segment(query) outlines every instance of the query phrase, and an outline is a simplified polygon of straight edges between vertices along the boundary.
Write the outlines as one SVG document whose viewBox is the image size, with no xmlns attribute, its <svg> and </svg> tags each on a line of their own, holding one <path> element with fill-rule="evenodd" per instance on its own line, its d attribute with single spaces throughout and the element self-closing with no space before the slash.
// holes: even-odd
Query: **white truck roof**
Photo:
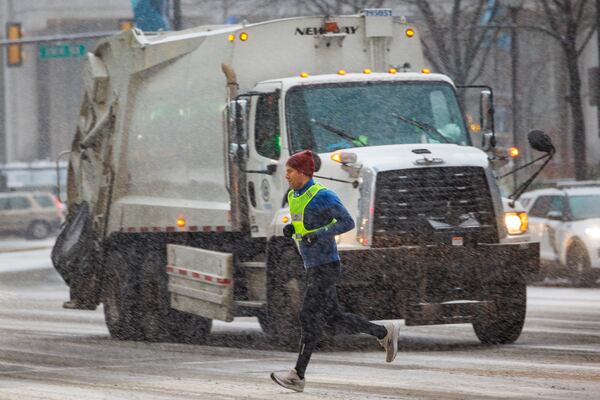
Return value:
<svg viewBox="0 0 600 400">
<path fill-rule="evenodd" d="M 410 82 L 414 81 L 437 82 L 444 82 L 454 86 L 453 81 L 446 76 L 441 74 L 437 74 L 409 72 L 379 73 L 355 73 L 333 74 L 327 74 L 314 76 L 300 77 L 301 76 L 268 80 L 261 83 L 273 83 L 277 82 L 281 83 L 284 90 L 292 86 L 317 84 L 349 82 L 365 82 L 374 81 L 383 82 L 388 81 L 392 82 L 395 81 Z"/>
</svg>

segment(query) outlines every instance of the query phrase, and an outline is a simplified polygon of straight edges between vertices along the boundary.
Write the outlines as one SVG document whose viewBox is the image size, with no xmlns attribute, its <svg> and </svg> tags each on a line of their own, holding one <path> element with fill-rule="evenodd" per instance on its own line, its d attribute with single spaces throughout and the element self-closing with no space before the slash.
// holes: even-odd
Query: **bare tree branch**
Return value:
<svg viewBox="0 0 600 400">
<path fill-rule="evenodd" d="M 589 42 L 593 36 L 593 35 L 597 30 L 598 26 L 594 24 L 594 26 L 590 28 L 586 36 L 577 50 L 577 56 L 579 57 L 582 53 Z"/>
<path fill-rule="evenodd" d="M 479 79 L 483 72 L 487 63 L 487 57 L 489 54 L 492 48 L 492 46 L 488 46 L 482 55 L 479 66 L 476 70 L 476 71 L 471 77 L 466 84 L 470 84 L 477 81 Z"/>
<path fill-rule="evenodd" d="M 581 22 L 583 17 L 583 13 L 585 9 L 587 4 L 587 0 L 583 0 L 578 4 L 580 5 L 579 9 L 576 13 L 577 17 L 576 15 L 575 21 L 576 23 L 580 23 Z"/>
<path fill-rule="evenodd" d="M 559 30 L 559 24 L 557 20 L 556 21 L 556 16 L 554 12 L 552 10 L 547 0 L 538 0 L 541 4 L 545 14 L 547 20 L 550 25 L 551 29 L 558 33 Z"/>
<path fill-rule="evenodd" d="M 443 73 L 447 73 L 448 72 L 447 68 L 444 67 L 443 64 L 438 63 L 438 62 L 431 49 L 427 43 L 423 42 L 422 44 L 425 57 L 430 62 L 434 69 L 434 70 L 439 71 Z"/>
</svg>

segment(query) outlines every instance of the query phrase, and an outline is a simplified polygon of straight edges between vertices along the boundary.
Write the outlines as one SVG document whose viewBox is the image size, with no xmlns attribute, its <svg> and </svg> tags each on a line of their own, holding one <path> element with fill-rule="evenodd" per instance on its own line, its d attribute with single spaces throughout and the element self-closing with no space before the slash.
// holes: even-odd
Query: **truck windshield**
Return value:
<svg viewBox="0 0 600 400">
<path fill-rule="evenodd" d="M 569 204 L 572 216 L 574 220 L 582 220 L 592 218 L 600 218 L 600 195 L 585 195 L 583 196 L 568 196 Z"/>
<path fill-rule="evenodd" d="M 398 144 L 427 143 L 451 143 L 461 145 L 470 145 L 469 139 L 453 88 L 446 83 L 383 82 L 361 83 L 331 84 L 295 87 L 289 90 L 286 96 L 286 113 L 289 133 L 293 152 L 305 149 L 311 149 L 317 153 L 329 152 L 344 148 Z"/>
</svg>

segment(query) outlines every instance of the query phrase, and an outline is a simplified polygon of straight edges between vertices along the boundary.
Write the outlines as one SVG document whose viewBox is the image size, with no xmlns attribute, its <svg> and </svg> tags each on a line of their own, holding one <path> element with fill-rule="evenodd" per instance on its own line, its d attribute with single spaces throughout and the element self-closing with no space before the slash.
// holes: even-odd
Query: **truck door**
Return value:
<svg viewBox="0 0 600 400">
<path fill-rule="evenodd" d="M 268 236 L 268 229 L 272 221 L 274 213 L 281 207 L 283 196 L 287 189 L 281 159 L 280 91 L 274 87 L 273 90 L 253 97 L 250 119 L 249 155 L 246 167 L 247 171 L 247 185 L 251 230 L 253 237 L 261 237 Z"/>
</svg>

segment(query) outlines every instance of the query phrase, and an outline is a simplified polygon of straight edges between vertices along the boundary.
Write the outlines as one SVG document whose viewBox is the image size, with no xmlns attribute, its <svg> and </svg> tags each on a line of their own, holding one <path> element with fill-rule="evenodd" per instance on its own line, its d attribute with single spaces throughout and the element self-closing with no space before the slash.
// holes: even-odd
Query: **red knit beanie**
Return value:
<svg viewBox="0 0 600 400">
<path fill-rule="evenodd" d="M 286 165 L 297 170 L 307 176 L 312 177 L 315 169 L 314 160 L 312 151 L 308 150 L 304 150 L 294 154 L 287 161 Z"/>
</svg>

